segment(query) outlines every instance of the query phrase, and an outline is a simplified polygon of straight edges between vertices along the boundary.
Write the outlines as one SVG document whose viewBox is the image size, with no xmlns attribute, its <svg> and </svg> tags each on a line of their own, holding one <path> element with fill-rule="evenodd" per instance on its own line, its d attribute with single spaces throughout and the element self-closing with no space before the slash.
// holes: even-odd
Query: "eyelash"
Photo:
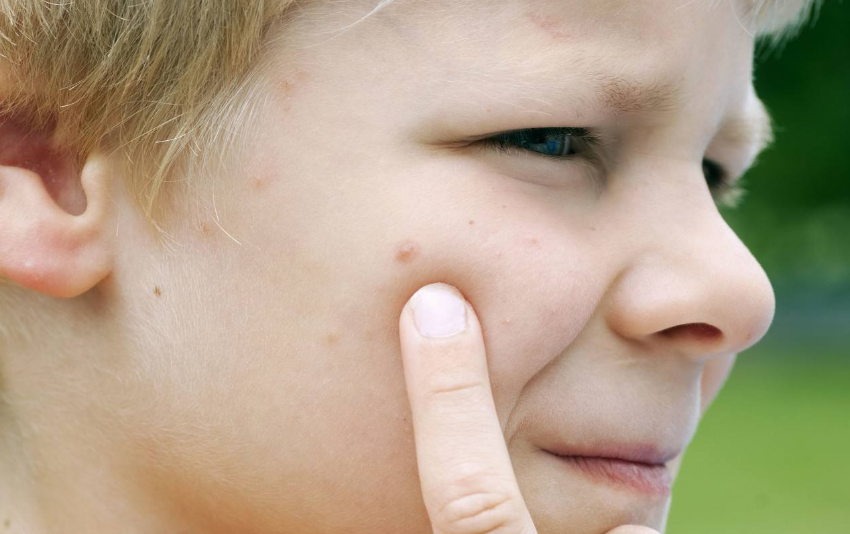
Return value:
<svg viewBox="0 0 850 534">
<path fill-rule="evenodd" d="M 529 149 L 527 145 L 534 144 L 532 140 L 563 137 L 567 137 L 571 143 L 578 142 L 580 147 L 592 147 L 599 144 L 599 138 L 591 132 L 584 128 L 561 127 L 523 129 L 503 132 L 479 141 L 484 148 L 493 148 L 507 154 L 529 154 L 541 157 L 567 161 L 579 158 L 589 158 L 593 155 L 580 152 L 560 155 L 556 154 L 549 154 Z M 737 206 L 745 191 L 741 183 L 733 183 L 725 169 L 718 163 L 709 159 L 703 159 L 702 165 L 705 178 L 711 192 L 717 203 L 726 208 L 733 208 Z"/>
</svg>

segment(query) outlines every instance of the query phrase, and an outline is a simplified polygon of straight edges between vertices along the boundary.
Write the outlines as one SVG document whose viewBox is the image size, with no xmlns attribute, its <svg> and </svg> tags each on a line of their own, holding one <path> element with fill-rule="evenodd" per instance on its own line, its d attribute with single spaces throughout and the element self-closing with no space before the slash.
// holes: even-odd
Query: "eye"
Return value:
<svg viewBox="0 0 850 534">
<path fill-rule="evenodd" d="M 733 209 L 739 206 L 745 193 L 745 190 L 740 180 L 736 181 L 731 178 L 728 173 L 720 164 L 708 159 L 703 159 L 702 168 L 706 183 L 720 208 Z"/>
<path fill-rule="evenodd" d="M 703 173 L 707 184 L 712 191 L 722 188 L 727 181 L 726 173 L 722 167 L 717 163 L 708 159 L 703 159 L 702 164 Z"/>
<path fill-rule="evenodd" d="M 570 159 L 581 154 L 588 145 L 593 143 L 596 139 L 589 131 L 583 128 L 557 127 L 559 128 L 536 128 L 517 130 L 506 132 L 481 140 L 484 145 L 493 147 L 505 152 L 509 152 L 518 150 L 556 159 Z"/>
</svg>

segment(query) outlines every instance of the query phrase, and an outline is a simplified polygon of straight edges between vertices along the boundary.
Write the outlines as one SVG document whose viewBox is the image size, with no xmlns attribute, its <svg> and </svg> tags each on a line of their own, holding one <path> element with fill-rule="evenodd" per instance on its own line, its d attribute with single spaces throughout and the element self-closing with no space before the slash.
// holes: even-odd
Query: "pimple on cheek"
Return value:
<svg viewBox="0 0 850 534">
<path fill-rule="evenodd" d="M 395 261 L 404 264 L 409 263 L 418 255 L 418 246 L 413 240 L 407 240 L 398 247 L 395 254 Z"/>
</svg>

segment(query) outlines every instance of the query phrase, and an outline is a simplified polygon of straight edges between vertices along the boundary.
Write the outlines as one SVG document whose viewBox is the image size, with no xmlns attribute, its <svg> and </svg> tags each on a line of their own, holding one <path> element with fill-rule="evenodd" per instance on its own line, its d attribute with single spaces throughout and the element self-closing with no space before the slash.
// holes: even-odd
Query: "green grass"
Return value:
<svg viewBox="0 0 850 534">
<path fill-rule="evenodd" d="M 667 534 L 850 534 L 850 349 L 775 349 L 758 349 L 742 355 L 726 386 L 705 417 L 684 461 L 675 489 Z"/>
</svg>

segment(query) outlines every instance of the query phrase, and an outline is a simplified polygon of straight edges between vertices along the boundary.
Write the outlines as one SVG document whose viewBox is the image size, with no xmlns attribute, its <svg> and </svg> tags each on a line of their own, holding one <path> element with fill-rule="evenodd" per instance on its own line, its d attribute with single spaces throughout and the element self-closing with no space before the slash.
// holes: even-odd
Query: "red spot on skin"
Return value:
<svg viewBox="0 0 850 534">
<path fill-rule="evenodd" d="M 503 256 L 502 255 L 502 253 L 503 252 L 500 251 L 496 252 L 496 256 L 499 257 Z"/>
<path fill-rule="evenodd" d="M 556 40 L 561 41 L 569 40 L 571 36 L 563 30 L 563 21 L 556 17 L 529 12 L 526 16 L 534 25 L 541 29 L 551 37 Z"/>
<path fill-rule="evenodd" d="M 418 248 L 415 242 L 411 241 L 406 241 L 399 247 L 395 255 L 395 260 L 400 263 L 408 263 L 412 261 L 418 252 Z"/>
<path fill-rule="evenodd" d="M 306 71 L 300 70 L 296 70 L 296 71 L 283 80 L 278 84 L 280 97 L 283 104 L 283 111 L 285 112 L 291 110 L 291 99 L 299 92 L 298 89 L 310 80 L 310 76 Z"/>
<path fill-rule="evenodd" d="M 504 319 L 502 322 L 502 324 L 509 325 L 511 323 L 511 319 Z"/>
</svg>

